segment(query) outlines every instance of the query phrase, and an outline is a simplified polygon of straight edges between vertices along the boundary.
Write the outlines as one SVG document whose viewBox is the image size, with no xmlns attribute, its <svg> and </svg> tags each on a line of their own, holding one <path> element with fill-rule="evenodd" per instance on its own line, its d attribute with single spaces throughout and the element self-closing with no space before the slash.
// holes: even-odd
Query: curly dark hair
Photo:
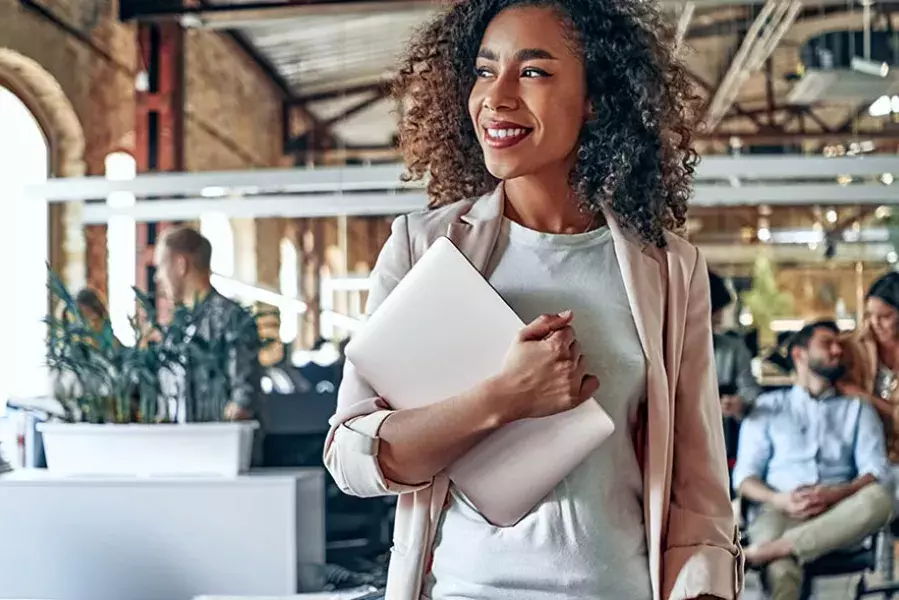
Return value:
<svg viewBox="0 0 899 600">
<path fill-rule="evenodd" d="M 557 11 L 584 59 L 588 93 L 596 115 L 581 130 L 577 162 L 570 179 L 582 207 L 595 215 L 605 204 L 624 226 L 646 243 L 665 248 L 664 230 L 681 231 L 685 223 L 693 173 L 699 158 L 692 145 L 695 110 L 699 98 L 690 85 L 686 70 L 675 54 L 675 29 L 652 2 L 639 0 L 465 0 L 448 9 L 419 33 L 404 58 L 393 86 L 393 95 L 406 106 L 399 127 L 399 139 L 406 165 L 405 180 L 419 180 L 429 175 L 430 206 L 435 207 L 488 193 L 499 183 L 485 167 L 482 151 L 466 107 L 476 77 L 473 61 L 489 23 L 504 9 L 523 6 L 546 6 Z"/>
</svg>

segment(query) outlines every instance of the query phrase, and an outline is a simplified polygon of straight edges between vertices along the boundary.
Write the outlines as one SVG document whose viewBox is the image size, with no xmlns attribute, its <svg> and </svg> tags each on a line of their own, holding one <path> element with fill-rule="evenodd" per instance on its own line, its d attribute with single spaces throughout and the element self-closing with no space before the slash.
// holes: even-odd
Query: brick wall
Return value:
<svg viewBox="0 0 899 600">
<path fill-rule="evenodd" d="M 282 157 L 282 105 L 280 93 L 267 77 L 232 40 L 221 34 L 194 30 L 187 32 L 185 44 L 186 61 L 185 70 L 186 88 L 185 143 L 187 170 L 194 171 L 268 167 L 280 164 Z"/>
</svg>

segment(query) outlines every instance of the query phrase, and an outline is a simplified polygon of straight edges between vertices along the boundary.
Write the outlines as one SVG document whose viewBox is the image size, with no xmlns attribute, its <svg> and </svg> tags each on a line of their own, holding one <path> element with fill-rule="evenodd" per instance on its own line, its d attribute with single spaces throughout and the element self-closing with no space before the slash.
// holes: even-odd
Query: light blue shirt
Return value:
<svg viewBox="0 0 899 600">
<path fill-rule="evenodd" d="M 760 395 L 752 412 L 741 425 L 737 462 L 733 472 L 733 484 L 736 490 L 748 477 L 756 477 L 778 492 L 788 492 L 805 485 L 830 485 L 844 483 L 869 474 L 882 483 L 889 481 L 890 473 L 881 421 L 871 405 L 857 398 L 840 396 L 831 391 L 817 398 L 812 397 L 803 387 L 795 386 L 791 388 Z"/>
</svg>

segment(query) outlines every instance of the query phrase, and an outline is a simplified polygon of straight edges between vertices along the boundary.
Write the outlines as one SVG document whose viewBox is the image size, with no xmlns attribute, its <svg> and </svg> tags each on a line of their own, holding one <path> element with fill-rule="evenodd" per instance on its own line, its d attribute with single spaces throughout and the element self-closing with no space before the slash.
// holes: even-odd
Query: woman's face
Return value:
<svg viewBox="0 0 899 600">
<path fill-rule="evenodd" d="M 563 169 L 566 175 L 574 167 L 579 134 L 589 113 L 583 60 L 576 52 L 556 11 L 545 7 L 523 7 L 505 10 L 495 17 L 485 32 L 475 64 L 477 78 L 469 97 L 469 110 L 490 174 L 504 180 Z"/>
<path fill-rule="evenodd" d="M 878 344 L 892 346 L 896 344 L 899 339 L 899 311 L 884 301 L 876 297 L 871 297 L 866 301 L 865 316 L 872 332 L 874 335 Z"/>
</svg>

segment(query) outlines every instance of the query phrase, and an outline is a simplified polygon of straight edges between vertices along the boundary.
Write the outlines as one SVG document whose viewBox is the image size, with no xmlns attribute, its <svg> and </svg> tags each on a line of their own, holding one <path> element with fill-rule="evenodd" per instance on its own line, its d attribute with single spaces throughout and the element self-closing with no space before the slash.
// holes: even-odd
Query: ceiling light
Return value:
<svg viewBox="0 0 899 600">
<path fill-rule="evenodd" d="M 899 257 L 895 251 L 891 251 L 887 254 L 886 259 L 890 264 L 895 264 L 898 260 L 899 262 Z"/>
<path fill-rule="evenodd" d="M 894 176 L 890 173 L 885 173 L 881 175 L 880 180 L 884 185 L 890 185 L 892 184 L 894 180 Z"/>
<path fill-rule="evenodd" d="M 757 231 L 757 238 L 762 242 L 768 242 L 771 238 L 771 234 L 770 230 L 766 227 L 760 227 Z"/>
<path fill-rule="evenodd" d="M 827 211 L 825 217 L 828 222 L 832 224 L 835 223 L 838 219 L 838 215 L 836 210 L 831 209 Z"/>
<path fill-rule="evenodd" d="M 873 117 L 881 117 L 889 115 L 892 111 L 892 101 L 890 97 L 886 95 L 883 95 L 873 102 L 868 109 L 869 115 Z"/>
<path fill-rule="evenodd" d="M 211 186 L 202 189 L 200 193 L 202 197 L 207 198 L 211 198 L 222 197 L 226 195 L 228 190 L 225 187 Z"/>
<path fill-rule="evenodd" d="M 879 220 L 888 219 L 891 215 L 892 209 L 888 206 L 879 206 L 875 211 L 875 217 Z"/>
<path fill-rule="evenodd" d="M 848 175 L 838 175 L 837 178 L 837 183 L 842 186 L 845 186 L 851 183 L 853 180 L 852 176 Z"/>
<path fill-rule="evenodd" d="M 875 61 L 859 57 L 852 57 L 850 64 L 852 70 L 870 75 L 884 78 L 888 76 L 890 68 L 888 63 L 880 61 Z"/>
<path fill-rule="evenodd" d="M 149 75 L 147 71 L 141 70 L 136 74 L 135 79 L 135 90 L 138 92 L 148 92 L 150 87 L 149 82 Z"/>
</svg>

